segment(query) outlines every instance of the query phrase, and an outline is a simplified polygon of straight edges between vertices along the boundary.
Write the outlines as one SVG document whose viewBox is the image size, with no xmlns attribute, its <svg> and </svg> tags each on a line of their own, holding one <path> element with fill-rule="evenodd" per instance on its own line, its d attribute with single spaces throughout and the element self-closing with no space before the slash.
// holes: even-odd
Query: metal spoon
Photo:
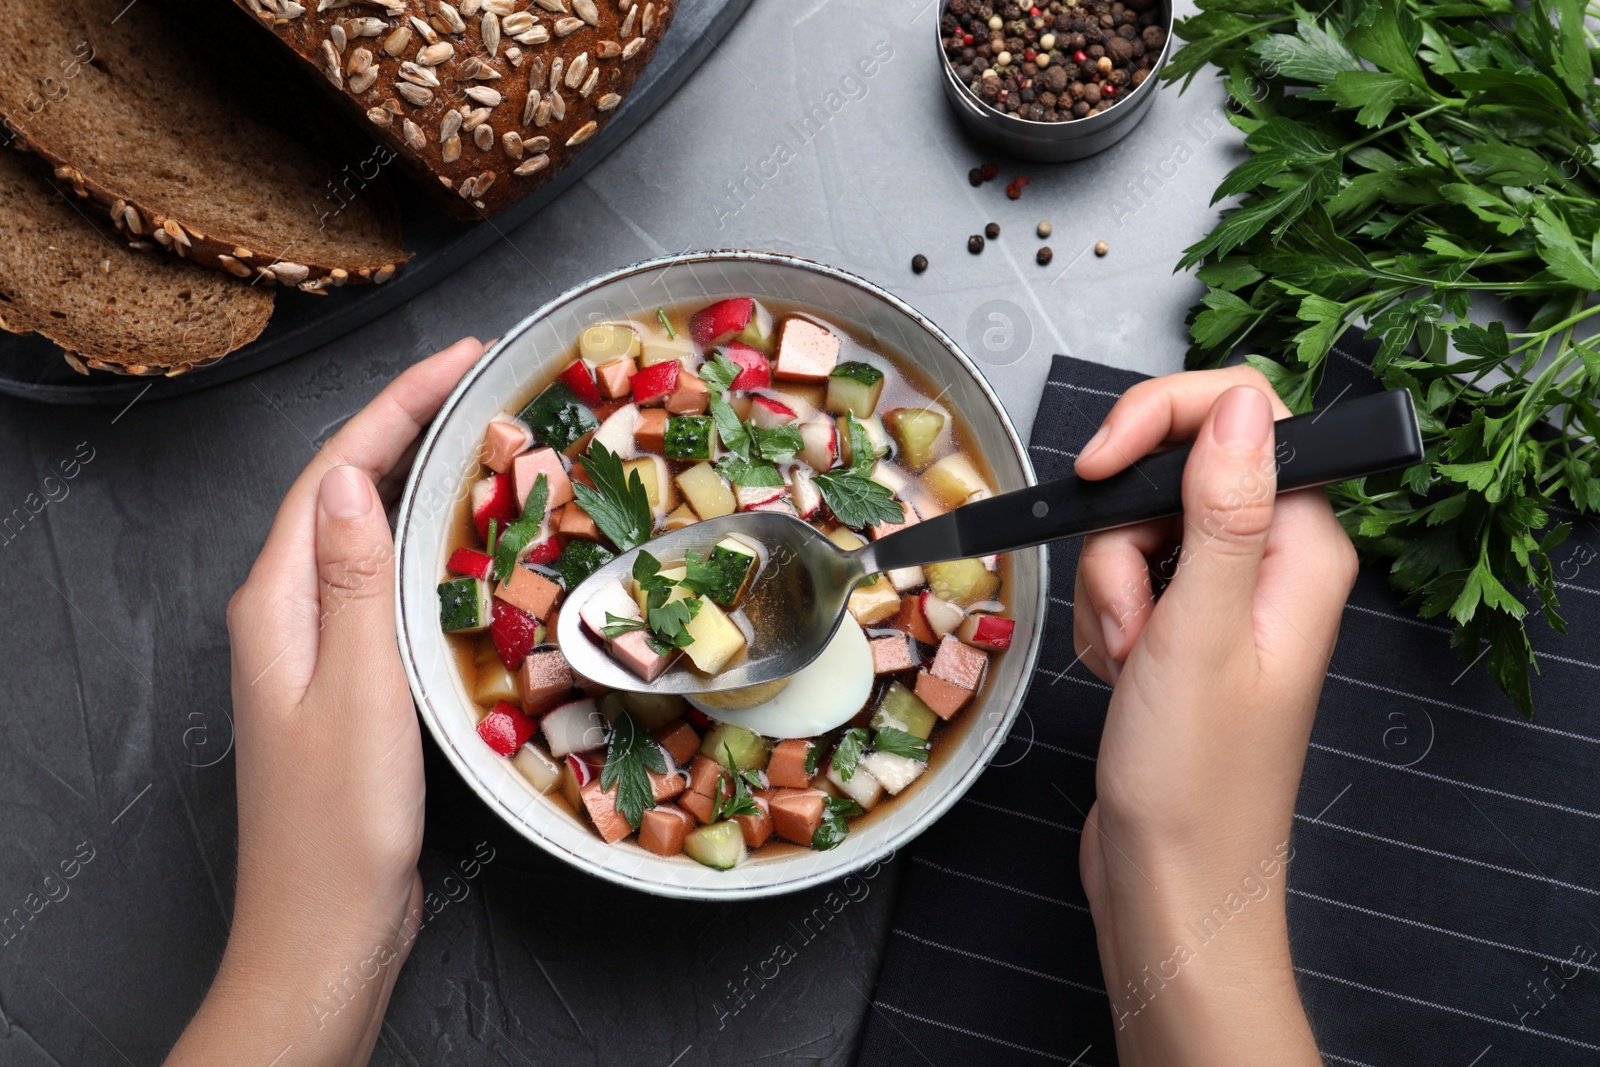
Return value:
<svg viewBox="0 0 1600 1067">
<path fill-rule="evenodd" d="M 782 513 L 746 512 L 704 521 L 656 538 L 641 547 L 668 565 L 692 551 L 704 554 L 729 534 L 763 547 L 767 556 L 740 606 L 750 626 L 747 650 L 735 666 L 710 677 L 693 670 L 686 655 L 649 683 L 614 660 L 580 622 L 581 606 L 607 581 L 630 578 L 637 548 L 606 564 L 569 594 L 558 617 L 557 640 L 571 667 L 584 677 L 617 690 L 687 695 L 718 692 L 766 683 L 795 674 L 818 656 L 839 628 L 851 590 L 865 577 L 887 570 L 1010 551 L 1182 513 L 1181 476 L 1190 450 L 1187 445 L 1143 458 L 1132 468 L 1103 481 L 1087 482 L 1071 476 L 974 502 L 848 552 L 805 521 Z M 1419 463 L 1424 452 L 1409 391 L 1391 390 L 1275 423 L 1279 493 L 1347 480 Z"/>
</svg>

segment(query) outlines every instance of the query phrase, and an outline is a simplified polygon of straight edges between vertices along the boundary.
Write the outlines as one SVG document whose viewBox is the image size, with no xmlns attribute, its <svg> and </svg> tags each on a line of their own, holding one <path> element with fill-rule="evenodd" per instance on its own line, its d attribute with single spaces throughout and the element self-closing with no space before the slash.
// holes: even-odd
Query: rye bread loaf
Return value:
<svg viewBox="0 0 1600 1067">
<path fill-rule="evenodd" d="M 404 259 L 396 200 L 358 127 L 328 112 L 327 103 L 270 42 L 258 42 L 245 17 L 225 2 L 129 3 L 125 0 L 0 0 L 7 31 L 0 39 L 0 117 L 15 144 L 49 159 L 64 187 L 94 202 L 131 241 L 157 243 L 191 261 L 254 280 L 295 285 L 314 291 L 348 282 L 386 280 Z"/>
<path fill-rule="evenodd" d="M 557 174 L 610 117 L 634 85 L 670 21 L 677 0 L 424 0 L 236 0 L 321 74 L 454 217 L 472 220 L 504 210 Z"/>
<path fill-rule="evenodd" d="M 161 253 L 135 251 L 95 214 L 52 186 L 46 166 L 39 160 L 11 150 L 0 150 L 0 213 L 7 222 L 0 230 L 0 327 L 15 333 L 38 332 L 63 347 L 69 364 L 82 373 L 93 367 L 127 373 L 173 376 L 215 360 L 259 336 L 268 321 L 275 297 L 267 285 L 248 285 Z"/>
</svg>

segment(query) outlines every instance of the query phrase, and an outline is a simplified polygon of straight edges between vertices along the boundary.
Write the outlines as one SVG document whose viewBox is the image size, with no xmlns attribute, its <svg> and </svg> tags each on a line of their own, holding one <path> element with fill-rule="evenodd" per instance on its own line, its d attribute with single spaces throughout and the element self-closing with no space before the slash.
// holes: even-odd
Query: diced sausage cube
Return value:
<svg viewBox="0 0 1600 1067">
<path fill-rule="evenodd" d="M 874 672 L 879 675 L 895 673 L 913 668 L 918 665 L 913 655 L 909 638 L 905 636 L 889 636 L 873 639 L 869 642 L 874 666 Z"/>
<path fill-rule="evenodd" d="M 656 808 L 646 811 L 643 815 L 638 832 L 638 844 L 656 855 L 669 856 L 681 854 L 687 834 L 694 824 L 690 816 L 678 807 L 668 804 L 659 804 Z"/>
<path fill-rule="evenodd" d="M 788 739 L 779 742 L 772 752 L 766 771 L 769 782 L 776 787 L 802 789 L 810 786 L 812 776 L 805 769 L 806 761 L 813 744 L 806 739 Z"/>
<path fill-rule="evenodd" d="M 631 379 L 638 370 L 634 361 L 631 357 L 613 361 L 596 368 L 596 380 L 598 390 L 603 397 L 615 399 L 629 395 L 631 391 Z"/>
<path fill-rule="evenodd" d="M 914 694 L 944 720 L 949 720 L 962 708 L 973 695 L 972 691 L 964 689 L 933 674 L 926 670 L 920 670 L 918 676 Z"/>
<path fill-rule="evenodd" d="M 670 800 L 682 794 L 686 790 L 687 779 L 683 774 L 674 772 L 662 773 L 647 771 L 647 776 L 651 784 L 653 800 L 658 804 L 664 801 Z"/>
<path fill-rule="evenodd" d="M 919 642 L 931 645 L 936 643 L 938 639 L 922 612 L 918 595 L 906 594 L 901 596 L 900 610 L 896 616 L 887 623 L 888 626 L 906 633 Z"/>
<path fill-rule="evenodd" d="M 537 619 L 543 620 L 548 616 L 561 590 L 559 585 L 525 567 L 514 566 L 509 577 L 496 588 L 495 596 L 520 609 Z"/>
<path fill-rule="evenodd" d="M 714 801 L 712 797 L 691 791 L 686 791 L 678 797 L 678 802 L 682 809 L 692 814 L 696 821 L 702 824 L 708 824 L 713 821 Z"/>
<path fill-rule="evenodd" d="M 975 692 L 980 686 L 988 660 L 987 654 L 964 643 L 953 635 L 946 635 L 941 642 L 931 668 L 933 674 L 970 692 Z"/>
<path fill-rule="evenodd" d="M 700 747 L 701 739 L 698 733 L 688 721 L 680 718 L 668 723 L 654 731 L 653 737 L 677 766 L 683 767 L 692 760 Z"/>
<path fill-rule="evenodd" d="M 513 465 L 516 493 L 519 506 L 524 508 L 538 474 L 546 475 L 548 492 L 546 503 L 546 512 L 560 507 L 573 499 L 571 483 L 560 457 L 553 449 L 545 448 L 517 456 Z"/>
<path fill-rule="evenodd" d="M 769 809 L 775 832 L 780 838 L 809 848 L 823 817 L 826 793 L 816 789 L 780 789 L 773 792 L 769 800 Z"/>
<path fill-rule="evenodd" d="M 483 464 L 499 474 L 511 469 L 513 461 L 517 456 L 531 447 L 533 440 L 531 432 L 519 421 L 507 418 L 496 418 L 489 423 L 486 429 L 482 453 Z"/>
<path fill-rule="evenodd" d="M 719 763 L 707 757 L 697 755 L 691 760 L 689 768 L 690 779 L 689 790 L 707 797 L 713 797 L 719 787 L 727 788 L 726 773 Z"/>
<path fill-rule="evenodd" d="M 556 532 L 565 538 L 600 541 L 602 537 L 601 531 L 591 516 L 578 505 L 575 500 L 563 506 L 556 517 Z"/>
<path fill-rule="evenodd" d="M 739 824 L 748 849 L 759 849 L 773 834 L 773 823 L 770 813 L 768 796 L 757 794 L 751 798 L 760 810 L 760 815 L 736 815 L 733 820 Z"/>
<path fill-rule="evenodd" d="M 520 674 L 523 709 L 531 715 L 540 715 L 566 700 L 574 685 L 574 675 L 563 653 L 558 649 L 533 652 L 524 660 Z"/>
<path fill-rule="evenodd" d="M 659 408 L 649 408 L 641 411 L 639 421 L 635 431 L 635 445 L 642 452 L 661 454 L 664 450 L 664 440 L 668 417 L 667 411 Z"/>
<path fill-rule="evenodd" d="M 840 341 L 837 335 L 817 324 L 801 318 L 791 317 L 785 319 L 780 329 L 777 352 L 776 375 L 781 380 L 812 382 L 824 381 L 836 367 L 840 350 Z"/>
<path fill-rule="evenodd" d="M 917 524 L 920 520 L 915 510 L 908 504 L 903 504 L 902 509 L 904 516 L 904 521 L 900 523 L 885 522 L 871 525 L 869 529 L 870 537 L 874 541 L 905 529 L 912 525 Z"/>
<path fill-rule="evenodd" d="M 624 634 L 610 643 L 611 654 L 626 667 L 646 682 L 652 681 L 662 673 L 676 655 L 664 655 L 655 651 L 649 644 L 644 632 L 635 630 Z"/>
<path fill-rule="evenodd" d="M 709 391 L 702 379 L 689 371 L 679 373 L 677 386 L 673 393 L 666 399 L 665 410 L 674 415 L 690 415 L 705 414 L 709 405 Z"/>
<path fill-rule="evenodd" d="M 609 845 L 626 837 L 632 830 L 624 816 L 615 809 L 616 789 L 602 790 L 598 776 L 582 788 L 580 795 L 587 813 L 600 836 Z"/>
</svg>

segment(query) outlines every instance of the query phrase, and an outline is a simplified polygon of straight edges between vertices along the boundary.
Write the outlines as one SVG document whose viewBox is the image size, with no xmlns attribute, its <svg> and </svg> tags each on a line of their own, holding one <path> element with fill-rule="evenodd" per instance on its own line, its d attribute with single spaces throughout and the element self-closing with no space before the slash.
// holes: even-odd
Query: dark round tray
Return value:
<svg viewBox="0 0 1600 1067">
<path fill-rule="evenodd" d="M 491 220 L 465 224 L 448 218 L 404 179 L 397 182 L 405 246 L 414 256 L 386 285 L 342 288 L 320 297 L 289 289 L 281 291 L 271 322 L 259 338 L 216 363 L 175 378 L 121 376 L 101 371 L 82 376 L 68 366 L 58 346 L 37 335 L 16 336 L 0 332 L 0 393 L 53 404 L 120 404 L 147 393 L 153 399 L 196 391 L 264 370 L 325 344 L 407 302 L 462 267 L 506 233 L 520 226 L 587 173 L 647 120 L 681 86 L 730 29 L 752 0 L 681 0 L 673 22 L 631 95 L 598 137 L 550 184 Z"/>
</svg>

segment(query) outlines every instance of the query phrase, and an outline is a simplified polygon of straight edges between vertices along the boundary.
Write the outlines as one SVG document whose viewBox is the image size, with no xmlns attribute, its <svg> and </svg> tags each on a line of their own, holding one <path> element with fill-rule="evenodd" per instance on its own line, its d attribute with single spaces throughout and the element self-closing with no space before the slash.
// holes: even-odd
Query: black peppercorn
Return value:
<svg viewBox="0 0 1600 1067">
<path fill-rule="evenodd" d="M 981 234 L 974 234 L 969 237 L 967 245 L 968 251 L 975 255 L 983 251 L 985 240 Z"/>
<path fill-rule="evenodd" d="M 974 167 L 969 171 L 968 176 L 969 183 L 974 187 L 980 186 L 983 182 L 983 176 L 980 168 Z"/>
<path fill-rule="evenodd" d="M 1049 264 L 1053 257 L 1053 253 L 1050 247 L 1044 245 L 1036 252 L 1036 262 L 1041 266 Z"/>
<path fill-rule="evenodd" d="M 985 235 L 990 239 L 997 238 L 1000 234 L 1001 230 L 999 224 L 995 222 L 989 222 L 985 228 Z"/>
<path fill-rule="evenodd" d="M 921 254 L 915 254 L 911 261 L 911 266 L 914 273 L 921 274 L 928 268 L 928 262 L 927 257 Z"/>
</svg>

